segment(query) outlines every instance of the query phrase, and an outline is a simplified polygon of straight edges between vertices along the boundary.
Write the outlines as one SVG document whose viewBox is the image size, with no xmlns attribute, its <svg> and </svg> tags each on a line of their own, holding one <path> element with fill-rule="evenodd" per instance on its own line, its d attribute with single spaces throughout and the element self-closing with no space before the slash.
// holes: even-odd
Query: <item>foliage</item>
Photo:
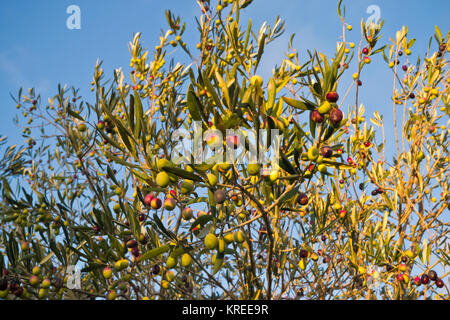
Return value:
<svg viewBox="0 0 450 320">
<path fill-rule="evenodd" d="M 259 78 L 257 71 L 266 46 L 284 32 L 284 24 L 278 17 L 272 27 L 265 23 L 256 33 L 251 22 L 241 22 L 240 13 L 252 0 L 224 0 L 213 9 L 205 1 L 199 3 L 203 13 L 198 21 L 199 41 L 195 52 L 182 40 L 186 25 L 167 10 L 168 31 L 163 32 L 153 53 L 140 46 L 138 32 L 130 44 L 131 62 L 128 76 L 122 69 L 115 70 L 111 80 L 105 80 L 101 62 L 97 62 L 92 82 L 93 99 L 83 100 L 76 89 L 58 86 L 58 94 L 46 101 L 30 88 L 25 96 L 21 90 L 14 101 L 28 123 L 23 132 L 29 143 L 25 150 L 7 149 L 0 165 L 2 184 L 0 263 L 10 288 L 0 293 L 3 298 L 52 299 L 122 298 L 127 299 L 279 299 L 290 298 L 327 299 L 390 299 L 449 298 L 448 285 L 438 289 L 438 281 L 418 286 L 412 278 L 436 269 L 441 279 L 449 279 L 443 268 L 449 265 L 448 220 L 449 198 L 448 115 L 450 111 L 449 36 L 437 31 L 424 60 L 409 61 L 414 42 L 405 26 L 383 46 L 381 35 L 383 23 L 367 25 L 362 22 L 359 48 L 344 40 L 347 27 L 339 2 L 338 13 L 342 21 L 342 41 L 338 41 L 332 58 L 316 50 L 307 52 L 309 58 L 301 62 L 290 38 L 287 56 L 276 66 L 270 79 Z M 226 129 L 279 129 L 279 171 L 249 175 L 248 165 L 164 163 L 159 159 L 169 159 L 179 140 L 172 138 L 177 129 L 192 130 L 193 121 L 200 121 L 203 129 L 218 129 L 225 137 Z M 383 116 L 376 112 L 368 119 L 358 91 L 360 76 L 374 55 L 382 54 L 394 77 L 393 104 L 394 138 L 386 140 Z M 182 49 L 190 60 L 190 65 L 166 61 L 175 46 Z M 81 268 L 81 288 L 72 288 L 67 270 L 72 264 Z M 349 88 L 342 88 L 341 79 L 351 63 L 359 67 Z M 149 196 L 175 200 L 175 210 L 164 199 L 162 208 L 152 209 Z M 337 115 L 346 102 L 349 108 L 341 121 Z M 225 202 L 218 201 L 217 190 L 225 190 Z M 336 101 L 326 94 L 339 91 L 342 97 Z M 185 208 L 193 209 L 195 217 L 182 216 Z M 405 60 L 406 71 L 401 74 L 398 60 Z M 39 280 L 34 286 L 31 279 L 34 270 Z M 347 95 L 355 89 L 354 102 Z M 51 279 L 50 289 L 42 280 Z M 388 145 L 396 150 L 387 155 Z"/>
</svg>

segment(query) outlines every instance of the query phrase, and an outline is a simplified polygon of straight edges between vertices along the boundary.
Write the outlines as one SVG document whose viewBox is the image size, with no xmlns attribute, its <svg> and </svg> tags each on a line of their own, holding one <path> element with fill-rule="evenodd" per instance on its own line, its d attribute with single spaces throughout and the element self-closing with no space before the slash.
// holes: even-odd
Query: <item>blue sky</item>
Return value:
<svg viewBox="0 0 450 320">
<path fill-rule="evenodd" d="M 103 66 L 107 78 L 111 77 L 114 68 L 122 67 L 128 71 L 129 58 L 128 43 L 136 31 L 142 32 L 143 45 L 151 49 L 157 44 L 161 28 L 167 29 L 164 10 L 171 9 L 174 14 L 181 15 L 188 25 L 184 40 L 193 50 L 198 38 L 194 17 L 202 14 L 194 0 L 171 0 L 164 2 L 148 0 L 123 1 L 115 0 L 76 0 L 40 1 L 25 0 L 21 1 L 2 1 L 0 5 L 0 103 L 2 114 L 0 122 L 0 135 L 8 134 L 11 143 L 21 143 L 20 131 L 12 122 L 17 112 L 9 93 L 15 95 L 20 87 L 35 87 L 44 99 L 55 94 L 58 83 L 76 86 L 84 98 L 92 97 L 89 89 L 95 63 L 99 58 L 104 61 Z M 270 76 L 273 66 L 282 59 L 291 33 L 296 33 L 294 44 L 300 54 L 300 61 L 306 59 L 306 49 L 317 49 L 328 55 L 333 55 L 341 30 L 340 22 L 336 12 L 337 0 L 307 1 L 303 0 L 286 0 L 280 1 L 256 0 L 245 11 L 243 18 L 252 17 L 255 30 L 265 21 L 273 23 L 277 14 L 286 21 L 286 33 L 267 48 L 259 73 L 266 79 Z M 414 62 L 416 55 L 425 53 L 429 38 L 434 32 L 434 26 L 438 25 L 444 34 L 449 28 L 448 17 L 450 1 L 414 1 L 348 0 L 343 2 L 346 7 L 346 20 L 355 27 L 347 36 L 349 41 L 359 42 L 359 26 L 362 17 L 365 21 L 370 15 L 366 11 L 371 4 L 381 8 L 381 18 L 386 20 L 384 29 L 385 41 L 404 24 L 409 25 L 409 34 L 417 39 L 413 52 Z M 379 54 L 362 76 L 361 98 L 369 113 L 378 110 L 383 114 L 391 111 L 390 97 L 392 88 L 392 75 Z M 67 7 L 74 4 L 81 8 L 81 30 L 70 30 L 65 26 L 69 15 L 66 11 Z M 353 69 L 346 74 L 351 77 Z"/>
</svg>

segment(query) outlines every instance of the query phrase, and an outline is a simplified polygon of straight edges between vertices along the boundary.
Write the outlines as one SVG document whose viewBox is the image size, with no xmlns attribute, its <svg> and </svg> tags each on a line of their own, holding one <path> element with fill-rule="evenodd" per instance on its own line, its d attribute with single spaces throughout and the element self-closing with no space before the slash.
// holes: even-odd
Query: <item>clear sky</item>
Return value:
<svg viewBox="0 0 450 320">
<path fill-rule="evenodd" d="M 56 93 L 58 83 L 73 85 L 79 88 L 82 96 L 89 99 L 92 95 L 89 90 L 95 63 L 98 58 L 102 59 L 106 77 L 110 78 L 114 69 L 120 67 L 128 71 L 129 57 L 128 44 L 135 32 L 142 32 L 143 45 L 152 50 L 157 43 L 161 28 L 167 31 L 164 10 L 171 9 L 174 14 L 181 15 L 188 25 L 184 40 L 194 52 L 198 36 L 194 17 L 202 13 L 194 0 L 171 0 L 167 1 L 143 0 L 126 1 L 112 0 L 63 0 L 41 1 L 23 0 L 19 1 L 0 1 L 0 106 L 2 113 L 0 120 L 0 135 L 8 134 L 10 143 L 21 143 L 20 129 L 15 127 L 12 120 L 17 112 L 9 93 L 16 95 L 19 88 L 35 87 L 45 100 Z M 273 23 L 277 14 L 286 20 L 286 33 L 267 49 L 259 72 L 267 80 L 275 63 L 282 60 L 291 33 L 296 33 L 294 44 L 298 49 L 302 62 L 306 57 L 306 49 L 317 49 L 328 55 L 333 55 L 341 30 L 340 22 L 336 12 L 337 0 L 286 0 L 280 1 L 257 0 L 245 10 L 244 18 L 251 16 L 256 30 L 265 21 Z M 430 36 L 434 33 L 434 26 L 438 25 L 444 35 L 449 28 L 450 0 L 420 1 L 360 0 L 345 0 L 346 20 L 354 26 L 353 32 L 347 33 L 349 41 L 359 42 L 359 28 L 361 17 L 365 20 L 371 15 L 365 11 L 371 5 L 379 6 L 382 19 L 386 19 L 384 30 L 385 40 L 396 32 L 404 24 L 409 25 L 409 34 L 418 40 L 413 48 L 413 62 L 418 53 L 423 56 Z M 377 109 L 388 119 L 392 108 L 390 100 L 392 89 L 392 75 L 380 55 L 375 58 L 362 77 L 361 100 L 370 114 Z M 69 30 L 65 23 L 70 15 L 66 11 L 69 5 L 78 5 L 81 10 L 81 30 Z M 346 73 L 350 77 L 354 69 Z"/>
</svg>

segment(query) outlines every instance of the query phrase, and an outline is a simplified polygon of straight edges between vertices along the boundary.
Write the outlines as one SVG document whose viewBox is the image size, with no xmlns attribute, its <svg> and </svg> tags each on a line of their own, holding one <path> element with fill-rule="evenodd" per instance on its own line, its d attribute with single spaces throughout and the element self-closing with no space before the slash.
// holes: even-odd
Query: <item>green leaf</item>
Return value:
<svg viewBox="0 0 450 320">
<path fill-rule="evenodd" d="M 226 114 L 224 114 L 223 121 L 223 123 L 226 129 L 233 128 L 234 128 L 240 124 L 241 122 L 241 118 L 235 113 L 230 112 L 232 111 L 226 110 Z"/>
<path fill-rule="evenodd" d="M 4 258 L 3 254 L 0 254 L 0 276 L 3 276 L 3 272 L 5 265 Z"/>
<path fill-rule="evenodd" d="M 382 229 L 381 233 L 383 234 L 387 226 L 388 219 L 389 215 L 389 211 L 387 209 L 384 214 L 382 225 Z"/>
<path fill-rule="evenodd" d="M 415 43 L 416 39 L 414 38 L 413 38 L 409 40 L 407 44 L 407 47 L 408 49 L 411 48 L 414 43 Z"/>
<path fill-rule="evenodd" d="M 187 171 L 180 168 L 174 167 L 164 167 L 163 170 L 169 173 L 176 175 L 185 179 L 192 180 L 199 182 L 203 182 L 203 178 L 193 173 Z"/>
<path fill-rule="evenodd" d="M 192 167 L 196 170 L 203 172 L 211 169 L 214 165 L 215 164 L 202 163 L 200 164 L 195 164 L 190 166 Z"/>
<path fill-rule="evenodd" d="M 309 124 L 311 134 L 313 137 L 314 139 L 315 137 L 316 127 L 316 123 L 310 119 Z"/>
<path fill-rule="evenodd" d="M 258 46 L 258 50 L 256 58 L 255 72 L 259 64 L 259 62 L 264 51 L 265 42 L 267 35 L 264 33 L 259 40 Z"/>
<path fill-rule="evenodd" d="M 228 108 L 231 108 L 230 98 L 228 88 L 226 83 L 220 74 L 217 69 L 217 67 L 215 67 L 215 77 L 221 89 L 223 97 L 224 97 Z"/>
<path fill-rule="evenodd" d="M 279 205 L 280 205 L 286 202 L 296 195 L 298 194 L 299 187 L 296 187 L 294 188 L 288 192 L 282 195 L 283 196 L 279 198 Z"/>
<path fill-rule="evenodd" d="M 294 130 L 299 140 L 303 139 L 303 137 L 305 137 L 310 141 L 312 142 L 312 140 L 310 136 L 308 135 L 306 135 L 305 131 L 298 125 L 297 121 L 294 120 Z"/>
<path fill-rule="evenodd" d="M 68 248 L 71 249 L 69 250 L 75 253 L 81 257 L 86 258 L 84 259 L 89 259 L 89 257 L 80 251 L 80 250 L 69 245 L 68 244 Z M 86 242 L 85 240 L 84 243 Z"/>
<path fill-rule="evenodd" d="M 193 250 L 195 250 L 190 246 L 184 247 L 181 243 L 181 246 L 176 248 L 172 251 L 170 255 L 175 258 L 180 256 L 181 255 L 185 253 L 187 253 Z"/>
<path fill-rule="evenodd" d="M 115 162 L 120 164 L 124 166 L 126 166 L 131 168 L 142 169 L 139 166 L 126 161 L 123 159 L 116 156 L 110 152 L 105 150 L 105 152 L 108 158 L 109 158 Z"/>
<path fill-rule="evenodd" d="M 129 100 L 129 121 L 130 127 L 132 132 L 134 132 L 135 124 L 134 100 L 134 96 L 131 94 L 130 93 Z"/>
<path fill-rule="evenodd" d="M 213 220 L 214 219 L 212 215 L 204 215 L 200 216 L 192 223 L 190 228 L 189 230 L 191 231 L 197 226 L 200 224 L 201 228 L 202 227 L 208 222 Z"/>
<path fill-rule="evenodd" d="M 285 152 L 280 151 L 281 160 L 280 163 L 280 167 L 289 173 L 293 175 L 299 173 L 292 165 L 284 153 Z"/>
<path fill-rule="evenodd" d="M 315 105 L 292 99 L 284 96 L 281 98 L 289 105 L 297 109 L 304 110 L 313 110 L 315 109 Z"/>
<path fill-rule="evenodd" d="M 324 72 L 323 87 L 322 85 L 324 93 L 329 91 L 331 86 L 331 82 L 332 74 L 330 65 L 326 56 L 321 53 L 319 53 L 320 56 L 323 62 L 324 68 Z M 322 91 L 322 88 L 319 90 Z"/>
<path fill-rule="evenodd" d="M 44 251 L 43 253 L 43 249 L 38 242 L 33 242 L 33 250 L 36 255 L 36 259 L 39 261 L 42 260 L 43 256 L 42 258 Z"/>
<path fill-rule="evenodd" d="M 153 258 L 166 252 L 170 250 L 171 246 L 168 244 L 153 249 L 146 252 L 141 255 L 138 259 L 139 262 Z"/>
<path fill-rule="evenodd" d="M 97 131 L 101 134 L 102 138 L 108 142 L 108 144 L 112 145 L 113 147 L 118 149 L 122 151 L 124 153 L 126 153 L 126 150 L 119 145 L 115 140 L 110 138 L 109 135 L 106 134 L 102 131 Z"/>
<path fill-rule="evenodd" d="M 71 110 L 70 106 L 68 106 L 67 110 L 70 116 L 71 115 L 73 117 L 74 117 L 81 121 L 85 121 L 79 114 Z"/>
<path fill-rule="evenodd" d="M 116 185 L 119 185 L 118 181 L 117 181 L 114 173 L 110 166 L 108 164 L 107 169 L 107 171 L 108 175 Z"/>
<path fill-rule="evenodd" d="M 426 237 L 423 241 L 422 246 L 422 254 L 421 259 L 423 264 L 426 264 L 427 257 L 428 243 Z"/>
<path fill-rule="evenodd" d="M 331 75 L 330 79 L 329 90 L 334 90 L 335 86 L 335 82 L 337 78 L 338 71 L 339 65 L 341 61 L 345 51 L 345 47 L 344 43 L 342 43 L 340 48 L 336 55 L 331 67 Z"/>
<path fill-rule="evenodd" d="M 214 117 L 214 121 L 216 128 L 222 132 L 222 134 L 225 134 L 226 127 L 222 117 L 217 109 L 214 109 L 213 111 Z"/>
<path fill-rule="evenodd" d="M 315 95 L 321 98 L 323 94 L 322 87 L 319 81 L 316 82 L 312 84 L 314 85 L 310 86 L 310 88 L 311 92 Z"/>
<path fill-rule="evenodd" d="M 139 137 L 141 129 L 141 123 L 143 116 L 143 108 L 139 93 L 135 90 L 134 101 L 135 99 L 135 126 L 134 135 L 137 140 L 139 139 Z"/>
<path fill-rule="evenodd" d="M 332 135 L 335 131 L 337 129 L 331 126 L 329 126 L 326 131 L 323 139 L 324 142 L 328 140 Z"/>
<path fill-rule="evenodd" d="M 341 6 L 342 0 L 339 0 L 338 5 L 337 11 L 340 18 L 341 16 L 342 18 L 341 10 Z"/>
<path fill-rule="evenodd" d="M 170 238 L 174 240 L 176 240 L 176 237 L 174 233 L 166 229 L 163 224 L 155 212 L 153 215 L 153 219 L 156 224 L 160 230 Z"/>
<path fill-rule="evenodd" d="M 206 71 L 204 71 L 203 74 L 202 78 L 203 80 L 203 84 L 206 86 L 207 90 L 211 95 L 213 99 L 215 104 L 221 109 L 222 109 L 222 104 L 218 96 L 216 91 L 209 80 L 209 76 L 208 76 Z"/>
<path fill-rule="evenodd" d="M 17 262 L 17 258 L 19 253 L 18 244 L 16 240 L 14 238 L 10 232 L 7 246 L 7 253 L 8 259 L 12 266 L 15 266 Z"/>
<path fill-rule="evenodd" d="M 46 263 L 54 254 L 52 251 L 50 254 L 49 254 L 39 262 L 39 265 L 42 265 Z"/>
<path fill-rule="evenodd" d="M 185 204 L 188 205 L 196 203 L 206 202 L 209 200 L 205 197 L 200 197 L 196 196 L 196 197 L 190 200 Z"/>
<path fill-rule="evenodd" d="M 93 263 L 89 263 L 87 267 L 85 267 L 80 271 L 83 272 L 89 272 L 93 271 L 97 269 L 100 269 L 106 266 L 103 264 Z"/>
<path fill-rule="evenodd" d="M 442 42 L 442 34 L 440 30 L 436 24 L 435 27 L 436 34 L 438 38 L 440 43 Z"/>
<path fill-rule="evenodd" d="M 327 165 L 328 166 L 333 166 L 339 169 L 350 169 L 353 167 L 345 163 L 333 161 L 327 159 L 323 159 L 323 163 Z"/>
<path fill-rule="evenodd" d="M 103 223 L 105 227 L 105 231 L 109 234 L 113 234 L 114 232 L 113 225 L 112 220 L 113 222 L 113 218 L 108 206 L 106 206 L 106 211 L 103 211 L 101 212 L 102 218 Z"/>
<path fill-rule="evenodd" d="M 128 202 L 126 202 L 120 201 L 119 203 L 122 210 L 122 211 L 126 213 L 128 222 L 129 222 L 131 230 L 136 237 L 140 234 L 139 224 L 136 213 L 135 212 L 128 204 Z"/>
<path fill-rule="evenodd" d="M 221 268 L 223 264 L 224 253 L 222 252 L 223 253 L 218 252 L 216 255 L 216 257 L 213 270 L 213 275 L 215 275 Z"/>
<path fill-rule="evenodd" d="M 189 110 L 191 116 L 194 121 L 201 121 L 203 116 L 203 118 L 204 118 L 201 104 L 193 88 L 193 84 L 190 84 L 188 88 L 187 97 L 187 106 Z"/>
<path fill-rule="evenodd" d="M 273 111 L 273 115 L 279 118 L 283 112 L 283 100 L 281 99 L 279 99 L 276 107 Z"/>
<path fill-rule="evenodd" d="M 137 158 L 136 149 L 135 144 L 130 141 L 130 135 L 128 131 L 124 128 L 120 121 L 115 121 L 119 134 L 122 140 L 127 148 L 136 160 Z"/>
<path fill-rule="evenodd" d="M 384 48 L 385 49 L 387 45 L 385 45 L 381 47 L 373 51 L 372 51 L 371 55 L 374 55 L 378 53 L 379 52 L 384 52 Z"/>
<path fill-rule="evenodd" d="M 273 114 L 272 110 L 274 106 L 275 102 L 276 92 L 276 86 L 275 82 L 273 78 L 272 77 L 269 81 L 267 88 L 268 93 L 268 97 L 266 109 L 267 109 L 269 114 Z"/>
<path fill-rule="evenodd" d="M 133 175 L 135 175 L 137 179 L 146 184 L 147 184 L 151 183 L 152 179 L 151 179 L 147 176 L 145 171 L 140 170 L 139 173 L 137 170 L 131 169 L 131 173 L 132 171 Z"/>
<path fill-rule="evenodd" d="M 56 256 L 61 263 L 64 264 L 64 259 L 61 253 L 58 249 L 56 243 L 54 239 L 51 239 L 49 244 L 50 248 L 52 251 Z"/>
</svg>

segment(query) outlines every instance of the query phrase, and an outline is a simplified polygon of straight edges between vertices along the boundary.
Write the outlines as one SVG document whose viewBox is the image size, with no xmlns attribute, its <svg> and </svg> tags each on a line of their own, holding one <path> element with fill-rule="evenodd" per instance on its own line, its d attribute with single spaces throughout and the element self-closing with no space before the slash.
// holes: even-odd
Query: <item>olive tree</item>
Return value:
<svg viewBox="0 0 450 320">
<path fill-rule="evenodd" d="M 317 50 L 308 50 L 301 61 L 291 36 L 285 57 L 275 65 L 271 78 L 263 79 L 257 71 L 265 48 L 285 31 L 284 22 L 277 17 L 273 25 L 265 24 L 255 30 L 251 20 L 243 21 L 239 16 L 252 0 L 221 0 L 215 7 L 208 1 L 198 2 L 203 13 L 198 20 L 198 44 L 184 43 L 185 24 L 170 11 L 166 11 L 168 26 L 151 52 L 142 47 L 139 33 L 130 41 L 130 69 L 115 69 L 107 80 L 101 62 L 96 63 L 91 88 L 94 98 L 83 98 L 75 88 L 58 86 L 56 95 L 45 100 L 34 89 L 20 90 L 14 100 L 26 123 L 22 132 L 29 146 L 9 148 L 0 167 L 3 173 L 2 186 L 0 262 L 2 266 L 1 297 L 11 299 L 409 299 L 449 298 L 447 267 L 449 263 L 448 224 L 449 195 L 448 116 L 450 110 L 449 37 L 437 29 L 423 58 L 412 61 L 414 40 L 405 26 L 388 40 L 381 36 L 382 22 L 366 25 L 362 20 L 359 46 L 345 40 L 350 29 L 339 1 L 338 14 L 342 22 L 342 34 L 331 57 Z M 365 115 L 364 98 L 359 94 L 360 78 L 375 55 L 382 55 L 387 64 L 378 67 L 392 69 L 392 113 Z M 265 152 L 269 141 L 276 141 L 271 166 L 245 157 L 252 150 Z M 187 63 L 168 61 L 174 48 L 184 53 Z M 349 84 L 342 80 L 350 66 L 358 67 Z M 240 153 L 230 163 L 220 151 Z M 387 128 L 382 117 L 393 116 L 393 128 Z M 188 154 L 180 151 L 192 145 L 199 147 Z M 207 157 L 195 158 L 198 149 Z M 385 137 L 385 130 L 394 133 L 392 138 Z"/>
</svg>

